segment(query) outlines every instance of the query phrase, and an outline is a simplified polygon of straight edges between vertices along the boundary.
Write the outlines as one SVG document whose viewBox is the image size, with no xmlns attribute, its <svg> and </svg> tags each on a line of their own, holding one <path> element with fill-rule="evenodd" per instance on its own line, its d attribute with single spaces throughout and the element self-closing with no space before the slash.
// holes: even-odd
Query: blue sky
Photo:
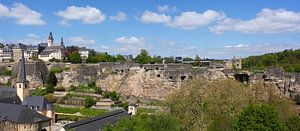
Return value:
<svg viewBox="0 0 300 131">
<path fill-rule="evenodd" d="M 172 56 L 188 56 L 193 57 L 197 54 L 202 57 L 217 58 L 230 58 L 234 56 L 245 57 L 251 55 L 258 55 L 263 53 L 280 51 L 286 49 L 296 49 L 300 48 L 300 1 L 294 0 L 228 0 L 224 1 L 216 0 L 192 0 L 188 1 L 180 0 L 174 0 L 170 1 L 162 0 L 149 0 L 145 1 L 137 0 L 53 0 L 49 1 L 33 0 L 14 1 L 12 0 L 0 0 L 0 41 L 5 43 L 20 42 L 27 44 L 37 44 L 41 42 L 46 42 L 49 32 L 52 31 L 56 41 L 54 42 L 59 43 L 60 37 L 64 38 L 66 45 L 73 45 L 86 46 L 102 52 L 108 52 L 114 54 L 137 54 L 141 48 L 147 49 L 151 55 Z"/>
</svg>

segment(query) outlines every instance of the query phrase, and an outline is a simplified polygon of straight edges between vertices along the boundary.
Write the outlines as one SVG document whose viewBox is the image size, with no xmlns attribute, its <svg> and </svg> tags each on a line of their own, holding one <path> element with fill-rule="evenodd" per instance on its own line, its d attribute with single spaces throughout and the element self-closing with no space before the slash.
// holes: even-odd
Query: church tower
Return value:
<svg viewBox="0 0 300 131">
<path fill-rule="evenodd" d="M 61 46 L 64 47 L 63 37 L 62 39 L 61 37 Z"/>
<path fill-rule="evenodd" d="M 48 39 L 48 47 L 55 45 L 54 44 L 54 39 L 52 35 L 52 32 L 50 32 Z"/>
<path fill-rule="evenodd" d="M 23 46 L 25 45 L 20 44 L 21 52 L 21 61 L 19 63 L 19 68 L 18 75 L 19 75 L 16 85 L 17 90 L 17 94 L 21 100 L 23 103 L 23 101 L 25 98 L 25 97 L 29 96 L 29 81 L 26 80 L 25 62 L 24 55 L 24 48 Z"/>
</svg>

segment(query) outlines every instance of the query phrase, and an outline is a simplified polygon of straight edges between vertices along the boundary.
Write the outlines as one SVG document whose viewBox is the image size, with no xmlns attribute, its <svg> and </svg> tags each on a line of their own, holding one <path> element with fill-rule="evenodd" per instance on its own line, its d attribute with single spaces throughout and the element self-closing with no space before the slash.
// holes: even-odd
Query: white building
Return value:
<svg viewBox="0 0 300 131">
<path fill-rule="evenodd" d="M 13 52 L 11 47 L 7 45 L 6 45 L 1 48 L 0 49 L 0 62 L 11 62 L 13 58 Z"/>
<path fill-rule="evenodd" d="M 87 59 L 89 55 L 89 50 L 84 47 L 82 47 L 78 49 L 78 51 L 82 59 Z"/>
</svg>

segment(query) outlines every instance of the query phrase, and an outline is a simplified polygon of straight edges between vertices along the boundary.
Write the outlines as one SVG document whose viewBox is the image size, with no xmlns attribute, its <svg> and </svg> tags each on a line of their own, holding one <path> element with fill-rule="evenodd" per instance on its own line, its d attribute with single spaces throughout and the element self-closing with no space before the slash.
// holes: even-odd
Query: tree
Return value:
<svg viewBox="0 0 300 131">
<path fill-rule="evenodd" d="M 104 127 L 104 131 L 139 131 L 180 131 L 181 129 L 181 127 L 179 123 L 171 116 L 164 114 L 150 115 L 142 114 L 144 115 L 139 115 L 132 117 L 124 118 L 119 121 L 115 126 L 107 126 L 105 129 Z"/>
<path fill-rule="evenodd" d="M 82 59 L 81 61 L 81 57 L 78 51 L 74 51 L 70 54 L 69 58 L 72 63 L 81 63 Z"/>
<path fill-rule="evenodd" d="M 196 54 L 195 61 L 195 66 L 200 66 L 201 64 L 201 58 L 197 55 Z"/>
<path fill-rule="evenodd" d="M 119 62 L 124 62 L 125 61 L 125 57 L 124 59 L 123 55 L 119 54 L 114 57 L 116 57 L 116 61 Z"/>
<path fill-rule="evenodd" d="M 96 104 L 96 101 L 91 97 L 89 96 L 85 98 L 84 101 L 84 105 L 87 109 L 88 108 Z"/>
<path fill-rule="evenodd" d="M 151 58 L 148 53 L 147 50 L 143 49 L 142 49 L 139 55 L 136 56 L 135 61 L 140 64 L 145 64 L 150 63 Z"/>
<path fill-rule="evenodd" d="M 184 59 L 183 57 L 183 61 L 193 61 L 193 59 L 189 57 L 185 57 Z"/>
<path fill-rule="evenodd" d="M 242 130 L 240 131 L 249 130 L 286 130 L 286 128 L 284 124 L 280 119 L 277 111 L 272 107 L 271 106 L 262 104 L 263 105 L 251 105 L 245 108 L 234 123 L 234 128 L 237 130 Z"/>
<path fill-rule="evenodd" d="M 164 59 L 166 64 L 167 63 L 175 63 L 174 57 L 172 56 L 168 57 L 165 57 Z"/>
<path fill-rule="evenodd" d="M 50 72 L 48 76 L 47 83 L 47 85 L 56 86 L 58 81 L 56 77 L 54 72 Z"/>
<path fill-rule="evenodd" d="M 117 91 L 114 91 L 110 93 L 110 98 L 114 101 L 118 101 L 119 100 L 119 96 L 118 95 L 116 92 Z"/>
</svg>

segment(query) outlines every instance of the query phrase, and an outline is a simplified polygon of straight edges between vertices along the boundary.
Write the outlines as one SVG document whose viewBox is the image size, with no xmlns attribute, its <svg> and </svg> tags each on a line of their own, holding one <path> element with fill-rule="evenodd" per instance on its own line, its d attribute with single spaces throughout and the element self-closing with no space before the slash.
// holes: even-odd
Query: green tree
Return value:
<svg viewBox="0 0 300 131">
<path fill-rule="evenodd" d="M 72 63 L 81 63 L 82 60 L 81 59 L 80 55 L 78 51 L 74 51 L 70 54 L 69 58 Z"/>
<path fill-rule="evenodd" d="M 58 81 L 56 77 L 54 72 L 50 72 L 48 76 L 47 82 L 47 86 L 48 85 L 56 86 Z"/>
<path fill-rule="evenodd" d="M 183 61 L 192 61 L 194 60 L 190 57 L 187 57 L 183 58 Z"/>
<path fill-rule="evenodd" d="M 124 62 L 125 60 L 126 59 L 122 56 L 124 55 L 118 54 L 114 57 L 116 57 L 116 61 L 119 62 Z"/>
<path fill-rule="evenodd" d="M 149 115 L 144 114 L 142 115 L 138 115 L 133 117 L 125 118 L 121 119 L 115 126 L 106 126 L 108 127 L 103 130 L 105 131 L 139 131 L 180 131 L 181 129 L 181 127 L 179 123 L 171 116 L 165 114 Z"/>
<path fill-rule="evenodd" d="M 200 66 L 201 64 L 201 59 L 197 54 L 195 57 L 195 66 Z"/>
<path fill-rule="evenodd" d="M 139 55 L 136 56 L 135 61 L 140 64 L 146 64 L 150 63 L 151 59 L 151 58 L 148 53 L 147 50 L 143 49 L 142 49 Z"/>
<path fill-rule="evenodd" d="M 115 92 L 117 91 L 114 91 L 110 93 L 110 98 L 114 101 L 118 101 L 119 99 L 119 95 Z"/>
<path fill-rule="evenodd" d="M 84 101 L 84 105 L 87 109 L 88 108 L 96 104 L 96 101 L 91 97 L 89 96 L 85 98 Z"/>
<path fill-rule="evenodd" d="M 166 64 L 167 63 L 175 63 L 175 60 L 173 56 L 169 56 L 171 57 L 165 57 L 164 59 Z"/>
<path fill-rule="evenodd" d="M 262 104 L 263 105 L 251 105 L 245 108 L 238 117 L 236 121 L 234 123 L 234 128 L 237 130 L 245 131 L 246 130 L 278 130 L 276 131 L 286 130 L 286 128 L 284 124 L 280 119 L 277 111 L 272 107 L 271 106 Z"/>
</svg>

